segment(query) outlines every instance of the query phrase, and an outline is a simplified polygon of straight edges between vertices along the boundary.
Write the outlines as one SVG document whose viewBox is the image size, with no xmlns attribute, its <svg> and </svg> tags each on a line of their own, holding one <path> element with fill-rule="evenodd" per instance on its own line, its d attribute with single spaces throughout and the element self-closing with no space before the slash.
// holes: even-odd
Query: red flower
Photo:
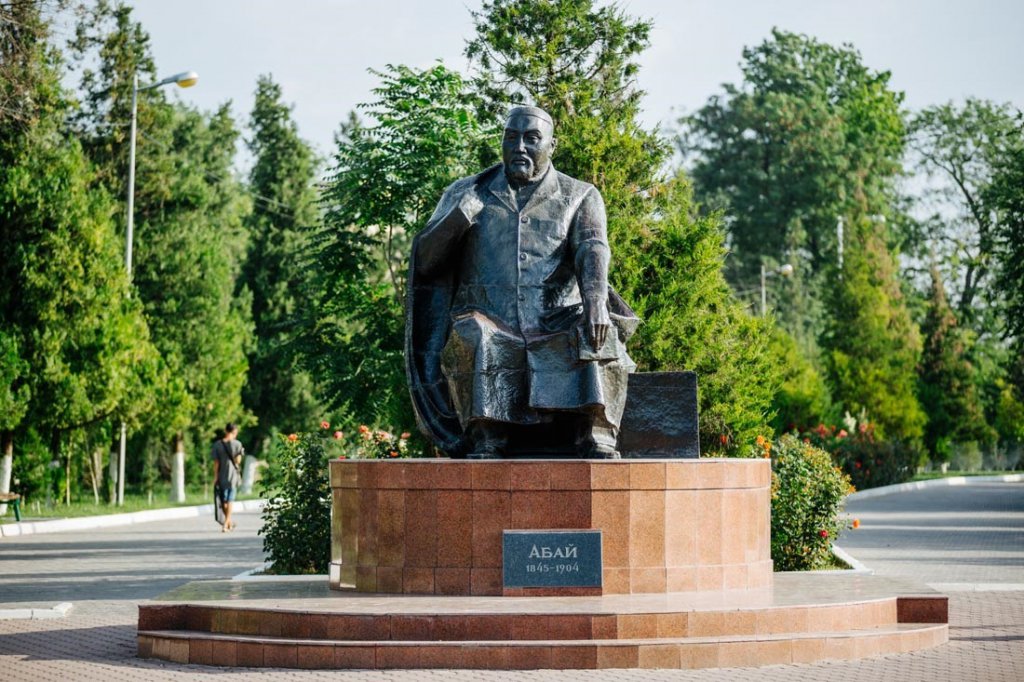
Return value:
<svg viewBox="0 0 1024 682">
<path fill-rule="evenodd" d="M 319 426 L 323 429 L 328 429 L 330 426 L 329 422 L 325 421 L 321 421 Z"/>
<path fill-rule="evenodd" d="M 344 435 L 343 432 L 339 431 L 335 431 L 333 434 L 333 439 L 338 440 L 342 439 Z"/>
<path fill-rule="evenodd" d="M 287 439 L 291 442 L 294 442 L 298 440 L 298 435 L 294 433 L 287 435 Z"/>
<path fill-rule="evenodd" d="M 829 534 L 828 535 L 828 531 L 823 529 L 819 533 L 820 537 L 824 538 L 828 538 Z"/>
</svg>

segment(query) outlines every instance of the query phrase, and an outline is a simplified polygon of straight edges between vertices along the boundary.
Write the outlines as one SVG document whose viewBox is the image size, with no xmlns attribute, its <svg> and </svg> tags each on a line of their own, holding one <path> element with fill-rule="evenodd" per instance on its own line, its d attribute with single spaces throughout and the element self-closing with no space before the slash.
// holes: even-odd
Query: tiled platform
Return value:
<svg viewBox="0 0 1024 682">
<path fill-rule="evenodd" d="M 783 663 L 855 658 L 927 648 L 947 641 L 945 596 L 906 582 L 841 574 L 778 574 L 773 589 L 575 597 L 457 597 L 376 595 L 330 591 L 325 583 L 237 583 L 222 581 L 192 583 L 166 595 L 167 604 L 139 607 L 139 656 L 207 665 L 313 668 L 462 668 L 519 669 L 641 667 L 692 668 Z"/>
<path fill-rule="evenodd" d="M 330 470 L 333 499 L 331 583 L 334 588 L 376 593 L 454 595 L 521 595 L 502 586 L 502 531 L 518 529 L 599 529 L 603 537 L 602 584 L 596 594 L 630 594 L 768 588 L 771 582 L 770 535 L 770 462 L 762 459 L 703 459 L 681 460 L 508 460 L 474 461 L 437 459 L 331 461 Z"/>
</svg>

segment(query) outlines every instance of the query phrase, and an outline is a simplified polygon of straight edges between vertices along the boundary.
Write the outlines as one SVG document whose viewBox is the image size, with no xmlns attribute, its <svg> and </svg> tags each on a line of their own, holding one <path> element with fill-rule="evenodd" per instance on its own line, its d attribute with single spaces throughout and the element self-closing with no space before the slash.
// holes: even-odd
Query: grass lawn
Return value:
<svg viewBox="0 0 1024 682">
<path fill-rule="evenodd" d="M 991 476 L 1008 475 L 1022 472 L 1016 471 L 955 471 L 951 470 L 944 473 L 940 471 L 924 472 L 917 474 L 909 480 L 913 482 L 956 477 Z"/>
<path fill-rule="evenodd" d="M 124 505 L 120 507 L 108 504 L 102 499 L 98 505 L 91 494 L 72 499 L 71 505 L 58 503 L 47 506 L 45 499 L 32 499 L 22 502 L 21 508 L 23 520 L 41 520 L 80 517 L 135 512 L 156 509 L 191 506 L 213 503 L 212 488 L 207 492 L 202 486 L 194 486 L 186 489 L 186 501 L 181 503 L 170 502 L 170 484 L 165 484 L 154 490 L 152 498 L 140 490 L 125 490 Z M 13 509 L 9 504 L 7 513 L 0 519 L 0 523 L 15 523 Z M 240 495 L 237 499 L 242 500 L 259 498 L 256 493 L 248 495 Z"/>
</svg>

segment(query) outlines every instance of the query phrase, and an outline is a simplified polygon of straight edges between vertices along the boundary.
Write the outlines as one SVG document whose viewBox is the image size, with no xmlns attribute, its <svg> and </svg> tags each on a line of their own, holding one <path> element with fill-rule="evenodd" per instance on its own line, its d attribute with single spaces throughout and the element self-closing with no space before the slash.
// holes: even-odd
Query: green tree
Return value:
<svg viewBox="0 0 1024 682">
<path fill-rule="evenodd" d="M 776 432 L 805 431 L 828 420 L 832 415 L 831 393 L 824 377 L 801 350 L 794 339 L 779 326 L 773 330 L 770 348 L 782 370 L 782 383 L 773 400 L 774 415 L 772 425 Z"/>
<path fill-rule="evenodd" d="M 333 407 L 343 409 L 360 420 L 388 425 L 399 430 L 414 423 L 403 367 L 403 304 L 408 255 L 413 234 L 422 228 L 447 184 L 476 170 L 487 155 L 486 141 L 497 140 L 497 133 L 489 134 L 476 118 L 474 105 L 459 74 L 438 65 L 423 70 L 391 65 L 381 74 L 375 103 L 362 105 L 372 119 L 367 125 L 349 123 L 340 139 L 323 196 L 324 219 L 306 259 L 300 263 L 313 273 L 304 300 L 303 319 L 294 344 L 312 375 L 323 378 L 325 395 Z"/>
<path fill-rule="evenodd" d="M 996 289 L 1000 292 L 1006 327 L 1005 332 L 1013 353 L 1008 363 L 1016 388 L 1016 400 L 1024 403 L 1024 118 L 1021 118 L 1009 136 L 1009 151 L 997 165 L 991 184 L 985 189 L 984 198 L 996 213 L 996 234 L 998 269 Z"/>
<path fill-rule="evenodd" d="M 678 140 L 679 148 L 694 162 L 692 171 L 699 199 L 707 208 L 727 210 L 730 254 L 727 273 L 735 288 L 751 288 L 763 262 L 792 262 L 797 269 L 787 284 L 776 308 L 781 324 L 795 337 L 801 348 L 813 353 L 827 317 L 823 307 L 839 261 L 838 223 L 856 224 L 866 215 L 886 215 L 892 220 L 894 182 L 901 168 L 904 128 L 899 108 L 903 95 L 889 89 L 889 73 L 869 70 L 853 46 L 834 47 L 806 36 L 774 29 L 769 40 L 743 50 L 741 85 L 728 84 L 694 115 L 683 120 L 686 132 Z"/>
<path fill-rule="evenodd" d="M 919 247 L 933 253 L 943 277 L 954 295 L 954 309 L 957 320 L 980 335 L 998 334 L 1000 312 L 989 305 L 999 302 L 993 295 L 993 269 L 997 264 L 997 228 L 993 221 L 994 210 L 988 203 L 987 191 L 997 167 L 1007 155 L 1013 143 L 1014 121 L 1011 107 L 969 97 L 961 106 L 950 103 L 926 108 L 914 115 L 910 124 L 910 146 L 917 169 L 931 182 L 918 199 L 920 204 L 931 207 L 934 212 L 922 221 L 923 232 Z"/>
<path fill-rule="evenodd" d="M 686 121 L 689 133 L 680 139 L 680 147 L 696 161 L 693 170 L 699 197 L 710 207 L 725 207 L 729 215 L 730 276 L 737 287 L 756 280 L 761 263 L 791 260 L 800 267 L 777 309 L 781 325 L 792 334 L 811 361 L 826 368 L 836 406 L 856 413 L 864 409 L 888 437 L 919 437 L 924 419 L 914 394 L 919 334 L 909 315 L 896 268 L 895 233 L 902 224 L 895 188 L 904 146 L 904 125 L 899 107 L 903 95 L 889 89 L 889 73 L 869 70 L 853 46 L 834 47 L 800 35 L 774 29 L 768 41 L 743 51 L 743 84 L 729 85 Z"/>
<path fill-rule="evenodd" d="M 898 279 L 895 259 L 872 220 L 864 218 L 848 227 L 847 255 L 829 303 L 831 313 L 823 339 L 829 379 L 838 407 L 855 415 L 863 412 L 877 427 L 878 437 L 915 441 L 923 435 L 925 417 L 916 397 L 916 368 L 921 350 L 920 334 L 907 309 Z"/>
<path fill-rule="evenodd" d="M 249 209 L 249 200 L 232 167 L 238 132 L 226 105 L 208 115 L 179 104 L 169 104 L 161 89 L 140 91 L 135 199 L 136 225 L 133 283 L 160 355 L 164 381 L 157 406 L 150 412 L 132 445 L 148 454 L 134 462 L 134 475 L 144 470 L 147 488 L 154 483 L 161 459 L 170 452 L 199 451 L 204 473 L 209 433 L 229 420 L 245 422 L 247 418 L 240 399 L 247 368 L 246 354 L 252 335 L 249 291 L 237 286 L 247 243 L 243 220 Z M 80 20 L 72 48 L 82 67 L 83 108 L 76 121 L 77 131 L 111 193 L 124 197 L 128 147 L 127 136 L 134 76 L 144 85 L 156 79 L 147 33 L 132 17 L 129 7 L 100 0 Z"/>
<path fill-rule="evenodd" d="M 121 247 L 112 220 L 114 207 L 107 193 L 95 185 L 93 170 L 76 139 L 68 135 L 65 122 L 72 103 L 60 84 L 62 60 L 50 41 L 50 27 L 34 4 L 24 3 L 12 7 L 21 29 L 14 40 L 0 45 L 8 73 L 16 73 L 24 95 L 15 114 L 5 114 L 0 134 L 0 247 L 5 255 L 0 264 L 0 315 L 4 337 L 6 411 L 3 426 L 5 451 L 11 453 L 15 434 L 46 433 L 54 459 L 67 453 L 66 469 L 70 474 L 72 451 L 64 448 L 72 431 L 95 428 L 112 419 L 130 419 L 148 407 L 157 360 L 139 304 L 128 298 L 128 284 L 121 258 Z M 70 499 L 73 481 L 69 474 L 65 480 L 64 499 Z"/>
<path fill-rule="evenodd" d="M 300 138 L 289 107 L 281 101 L 281 87 L 268 76 L 261 76 L 258 81 L 250 121 L 252 136 L 247 143 L 255 161 L 249 174 L 249 188 L 253 196 L 253 208 L 246 221 L 250 241 L 243 272 L 245 285 L 252 294 L 252 317 L 255 328 L 255 343 L 249 356 L 249 370 L 243 397 L 246 406 L 257 418 L 256 431 L 249 431 L 261 451 L 274 431 L 295 429 L 321 415 L 316 383 L 286 348 L 286 333 L 298 313 L 304 270 L 298 265 L 308 247 L 310 235 L 318 220 L 316 188 L 317 161 L 310 146 Z"/>
<path fill-rule="evenodd" d="M 970 345 L 970 332 L 958 326 L 956 317 L 949 304 L 938 267 L 933 266 L 931 271 L 932 285 L 927 314 L 921 329 L 924 339 L 924 348 L 920 363 L 918 392 L 921 405 L 928 417 L 924 442 L 935 461 L 949 461 L 954 444 L 970 441 L 986 442 L 994 440 L 995 434 L 986 422 L 980 395 L 975 382 L 975 371 L 967 357 L 967 352 Z"/>
<path fill-rule="evenodd" d="M 724 256 L 720 215 L 696 218 L 690 186 L 684 177 L 661 174 L 670 144 L 655 130 L 645 130 L 638 120 L 642 91 L 636 87 L 637 59 L 649 42 L 651 22 L 633 19 L 615 6 L 596 7 L 594 0 L 493 0 L 474 13 L 475 34 L 465 49 L 475 69 L 474 83 L 488 111 L 503 113 L 510 97 L 546 108 L 555 121 L 558 144 L 553 162 L 559 170 L 597 185 L 606 203 L 613 260 L 610 276 L 614 287 L 645 321 L 629 347 L 641 370 L 695 370 L 700 378 L 702 448 L 707 452 L 749 441 L 767 430 L 766 419 L 779 377 L 767 351 L 770 323 L 747 315 L 731 295 L 722 273 Z"/>
</svg>

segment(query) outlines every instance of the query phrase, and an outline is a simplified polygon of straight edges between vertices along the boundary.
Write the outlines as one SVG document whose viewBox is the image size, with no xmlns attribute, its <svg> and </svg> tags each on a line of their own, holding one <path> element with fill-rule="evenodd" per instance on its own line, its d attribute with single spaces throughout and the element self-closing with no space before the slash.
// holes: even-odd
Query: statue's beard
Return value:
<svg viewBox="0 0 1024 682">
<path fill-rule="evenodd" d="M 536 181 L 542 174 L 541 169 L 531 163 L 517 165 L 507 164 L 505 168 L 507 178 L 514 184 L 520 185 Z"/>
</svg>

